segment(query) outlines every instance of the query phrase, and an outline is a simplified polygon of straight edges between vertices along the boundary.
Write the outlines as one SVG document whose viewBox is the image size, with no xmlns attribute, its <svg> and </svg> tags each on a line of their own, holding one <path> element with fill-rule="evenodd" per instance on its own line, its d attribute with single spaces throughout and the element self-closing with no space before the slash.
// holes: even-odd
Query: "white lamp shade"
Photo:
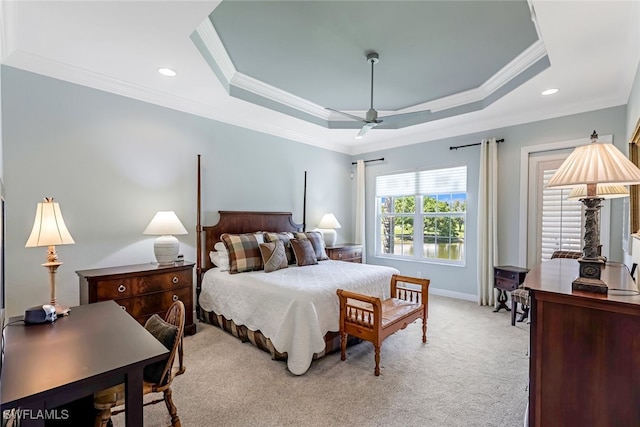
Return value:
<svg viewBox="0 0 640 427">
<path fill-rule="evenodd" d="M 53 198 L 45 198 L 45 202 L 39 202 L 37 206 L 35 221 L 30 235 L 26 243 L 25 247 L 31 247 L 52 246 L 68 244 L 73 244 L 75 243 L 64 222 L 58 202 L 53 202 Z"/>
<path fill-rule="evenodd" d="M 342 227 L 333 213 L 326 213 L 322 218 L 317 227 L 321 229 L 337 229 Z"/>
<path fill-rule="evenodd" d="M 185 228 L 178 218 L 174 211 L 158 211 L 142 234 L 147 235 L 157 235 L 159 236 L 154 243 L 154 253 L 158 264 L 163 265 L 173 264 L 177 259 L 179 252 L 179 241 L 172 235 L 181 235 L 188 234 Z"/>
<path fill-rule="evenodd" d="M 571 153 L 548 182 L 547 187 L 569 188 L 579 184 L 613 184 L 628 185 L 640 183 L 640 169 L 636 166 L 612 144 L 606 143 L 601 144 L 594 141 L 590 144 L 578 147 Z"/>
<path fill-rule="evenodd" d="M 155 215 L 144 231 L 143 235 L 158 235 L 162 236 L 173 235 L 180 235 L 189 234 L 178 218 L 174 211 L 158 211 Z"/>
<path fill-rule="evenodd" d="M 598 184 L 596 190 L 595 197 L 599 198 L 608 199 L 624 197 L 629 197 L 630 194 L 628 189 L 622 185 L 608 185 Z M 587 197 L 587 185 L 578 185 L 571 190 L 566 200 L 578 200 Z"/>
</svg>

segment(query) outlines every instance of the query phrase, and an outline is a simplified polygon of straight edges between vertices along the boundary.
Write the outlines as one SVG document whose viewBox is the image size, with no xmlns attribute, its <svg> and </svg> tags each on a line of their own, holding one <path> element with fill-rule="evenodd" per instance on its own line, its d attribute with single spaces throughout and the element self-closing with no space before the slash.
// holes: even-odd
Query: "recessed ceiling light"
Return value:
<svg viewBox="0 0 640 427">
<path fill-rule="evenodd" d="M 546 95 L 551 95 L 557 93 L 559 90 L 556 88 L 551 88 L 546 90 L 545 89 L 542 93 L 541 91 L 541 95 L 548 96 Z"/>
<path fill-rule="evenodd" d="M 173 77 L 177 75 L 177 73 L 173 70 L 169 68 L 159 68 L 158 71 L 161 74 L 168 77 Z"/>
</svg>

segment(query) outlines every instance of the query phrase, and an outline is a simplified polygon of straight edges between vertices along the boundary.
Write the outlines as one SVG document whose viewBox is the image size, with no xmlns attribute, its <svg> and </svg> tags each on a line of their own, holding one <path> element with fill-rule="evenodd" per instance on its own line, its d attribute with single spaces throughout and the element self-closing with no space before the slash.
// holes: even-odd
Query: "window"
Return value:
<svg viewBox="0 0 640 427">
<path fill-rule="evenodd" d="M 467 171 L 466 165 L 448 168 L 427 170 L 380 176 L 376 177 L 376 251 L 378 255 L 424 260 L 443 261 L 455 263 L 463 263 L 465 259 L 465 232 L 467 197 L 466 191 Z"/>
<path fill-rule="evenodd" d="M 542 206 L 541 213 L 541 238 L 540 247 L 541 261 L 550 260 L 553 252 L 557 250 L 570 251 L 582 251 L 582 245 L 583 224 L 582 203 L 577 200 L 566 200 L 571 189 L 546 188 L 547 183 L 556 170 L 544 169 L 543 174 Z"/>
</svg>

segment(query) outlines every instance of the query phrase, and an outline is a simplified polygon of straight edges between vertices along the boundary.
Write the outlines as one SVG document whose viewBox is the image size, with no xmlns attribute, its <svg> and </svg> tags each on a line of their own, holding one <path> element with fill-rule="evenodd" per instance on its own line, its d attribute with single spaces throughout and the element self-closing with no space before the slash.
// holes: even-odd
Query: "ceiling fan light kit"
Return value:
<svg viewBox="0 0 640 427">
<path fill-rule="evenodd" d="M 370 100 L 370 108 L 366 113 L 364 118 L 332 108 L 326 108 L 327 110 L 335 112 L 356 121 L 363 122 L 364 124 L 357 135 L 354 137 L 357 139 L 362 139 L 367 132 L 381 123 L 386 120 L 389 123 L 403 119 L 407 119 L 411 116 L 419 114 L 423 114 L 429 110 L 397 114 L 378 118 L 378 112 L 373 108 L 374 70 L 374 65 L 379 62 L 379 55 L 376 51 L 371 51 L 366 54 L 367 62 L 371 64 Z"/>
</svg>

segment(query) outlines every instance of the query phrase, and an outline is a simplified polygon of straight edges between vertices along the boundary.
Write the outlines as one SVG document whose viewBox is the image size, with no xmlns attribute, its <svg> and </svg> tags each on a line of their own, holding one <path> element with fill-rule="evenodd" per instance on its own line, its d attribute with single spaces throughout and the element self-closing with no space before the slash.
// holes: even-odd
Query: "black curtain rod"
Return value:
<svg viewBox="0 0 640 427">
<path fill-rule="evenodd" d="M 365 160 L 364 163 L 367 163 L 377 161 L 383 161 L 386 159 L 382 158 L 378 158 L 378 159 Z M 358 163 L 356 162 L 352 162 L 352 165 L 356 165 Z"/>
<path fill-rule="evenodd" d="M 471 144 L 456 146 L 450 146 L 449 150 L 456 150 L 459 148 L 463 148 L 473 146 L 477 146 L 482 144 L 480 143 L 475 143 Z M 504 142 L 504 139 L 500 139 L 496 140 L 497 143 L 501 143 Z"/>
</svg>

